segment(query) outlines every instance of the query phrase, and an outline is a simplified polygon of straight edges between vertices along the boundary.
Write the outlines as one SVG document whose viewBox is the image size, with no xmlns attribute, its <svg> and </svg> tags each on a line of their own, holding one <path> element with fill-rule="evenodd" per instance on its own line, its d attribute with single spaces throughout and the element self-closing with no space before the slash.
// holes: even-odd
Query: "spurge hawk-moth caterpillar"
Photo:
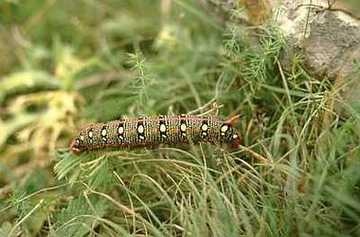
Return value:
<svg viewBox="0 0 360 237">
<path fill-rule="evenodd" d="M 240 144 L 240 137 L 233 127 L 234 123 L 238 116 L 235 116 L 226 121 L 214 116 L 175 115 L 169 115 L 163 116 L 161 115 L 156 117 L 124 118 L 125 119 L 111 121 L 104 123 L 99 123 L 91 124 L 81 130 L 75 138 L 71 141 L 70 150 L 76 154 L 86 151 L 110 147 L 125 147 L 129 148 L 142 147 L 153 147 L 162 144 L 177 145 L 175 144 L 208 142 L 214 144 L 227 144 L 236 149 Z"/>
</svg>

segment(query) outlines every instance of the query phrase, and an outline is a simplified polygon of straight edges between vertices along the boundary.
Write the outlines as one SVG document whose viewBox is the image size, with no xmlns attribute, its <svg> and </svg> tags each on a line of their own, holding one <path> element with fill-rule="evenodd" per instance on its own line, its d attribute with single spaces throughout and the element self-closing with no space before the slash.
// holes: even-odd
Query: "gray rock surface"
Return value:
<svg viewBox="0 0 360 237">
<path fill-rule="evenodd" d="M 290 48 L 293 52 L 299 52 L 299 50 L 303 51 L 305 63 L 310 72 L 318 78 L 325 77 L 332 79 L 333 78 L 346 76 L 353 72 L 353 63 L 351 59 L 355 59 L 354 55 L 360 48 L 360 21 L 351 17 L 342 11 L 330 11 L 325 8 L 325 1 L 318 1 L 318 6 L 305 6 L 309 1 L 299 0 L 297 1 L 284 1 L 278 22 L 281 29 L 288 40 Z M 286 55 L 283 60 L 288 61 L 292 54 Z M 320 6 L 324 6 L 322 9 Z"/>
</svg>

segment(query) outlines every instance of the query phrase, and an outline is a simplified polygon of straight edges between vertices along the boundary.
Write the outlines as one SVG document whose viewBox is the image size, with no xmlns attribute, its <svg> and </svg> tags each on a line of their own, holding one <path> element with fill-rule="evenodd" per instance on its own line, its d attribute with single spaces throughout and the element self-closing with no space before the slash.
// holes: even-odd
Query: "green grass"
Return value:
<svg viewBox="0 0 360 237">
<path fill-rule="evenodd" d="M 291 63 L 292 72 L 284 72 L 279 56 L 286 43 L 273 23 L 256 29 L 257 41 L 249 34 L 249 30 L 233 24 L 221 25 L 190 1 L 173 1 L 170 9 L 161 10 L 159 1 L 58 1 L 0 1 L 0 140 L 0 236 L 264 236 L 360 236 L 360 136 L 359 109 L 348 107 L 348 116 L 337 113 L 331 104 L 337 93 L 332 81 L 313 78 L 302 66 L 301 55 L 297 55 Z M 101 151 L 74 157 L 67 149 L 68 143 L 78 128 L 87 123 L 115 119 L 125 115 L 129 116 L 188 113 L 192 111 L 203 113 L 211 110 L 224 118 L 239 113 L 242 117 L 237 127 L 245 144 L 240 149 L 233 151 L 206 144 L 197 146 L 165 147 L 154 150 Z"/>
</svg>

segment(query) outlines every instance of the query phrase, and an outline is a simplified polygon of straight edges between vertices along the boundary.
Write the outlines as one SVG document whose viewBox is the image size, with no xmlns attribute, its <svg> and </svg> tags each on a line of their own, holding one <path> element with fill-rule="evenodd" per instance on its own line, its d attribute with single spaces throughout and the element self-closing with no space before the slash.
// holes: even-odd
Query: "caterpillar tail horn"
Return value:
<svg viewBox="0 0 360 237">
<path fill-rule="evenodd" d="M 227 120 L 226 119 L 226 123 L 232 126 L 234 126 L 239 123 L 240 119 L 240 115 L 238 114 L 236 115 L 235 115 L 231 117 Z"/>
</svg>

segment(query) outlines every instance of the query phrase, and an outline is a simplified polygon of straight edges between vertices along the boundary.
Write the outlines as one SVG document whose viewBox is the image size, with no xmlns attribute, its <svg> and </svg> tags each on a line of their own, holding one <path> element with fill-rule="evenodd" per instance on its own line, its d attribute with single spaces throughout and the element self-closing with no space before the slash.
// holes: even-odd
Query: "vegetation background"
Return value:
<svg viewBox="0 0 360 237">
<path fill-rule="evenodd" d="M 291 72 L 282 73 L 278 57 L 286 43 L 273 23 L 259 28 L 257 44 L 244 27 L 236 24 L 222 24 L 192 1 L 173 0 L 169 7 L 162 1 L 129 0 L 125 1 L 110 0 L 106 1 L 2 0 L 0 4 L 0 236 L 309 236 L 360 236 L 360 107 L 352 109 L 349 116 L 338 115 L 327 103 L 335 94 L 332 81 L 325 78 L 314 78 L 303 68 L 300 54 L 293 59 Z M 238 127 L 245 145 L 235 152 L 207 144 L 191 147 L 165 147 L 155 150 L 96 152 L 79 156 L 71 155 L 67 148 L 69 141 L 79 127 L 86 123 L 116 119 L 123 115 L 129 116 L 186 113 L 193 111 L 200 113 L 212 110 L 215 101 L 220 116 L 225 117 L 238 113 L 242 115 Z M 351 3 L 356 14 L 360 4 L 355 0 Z"/>
</svg>

